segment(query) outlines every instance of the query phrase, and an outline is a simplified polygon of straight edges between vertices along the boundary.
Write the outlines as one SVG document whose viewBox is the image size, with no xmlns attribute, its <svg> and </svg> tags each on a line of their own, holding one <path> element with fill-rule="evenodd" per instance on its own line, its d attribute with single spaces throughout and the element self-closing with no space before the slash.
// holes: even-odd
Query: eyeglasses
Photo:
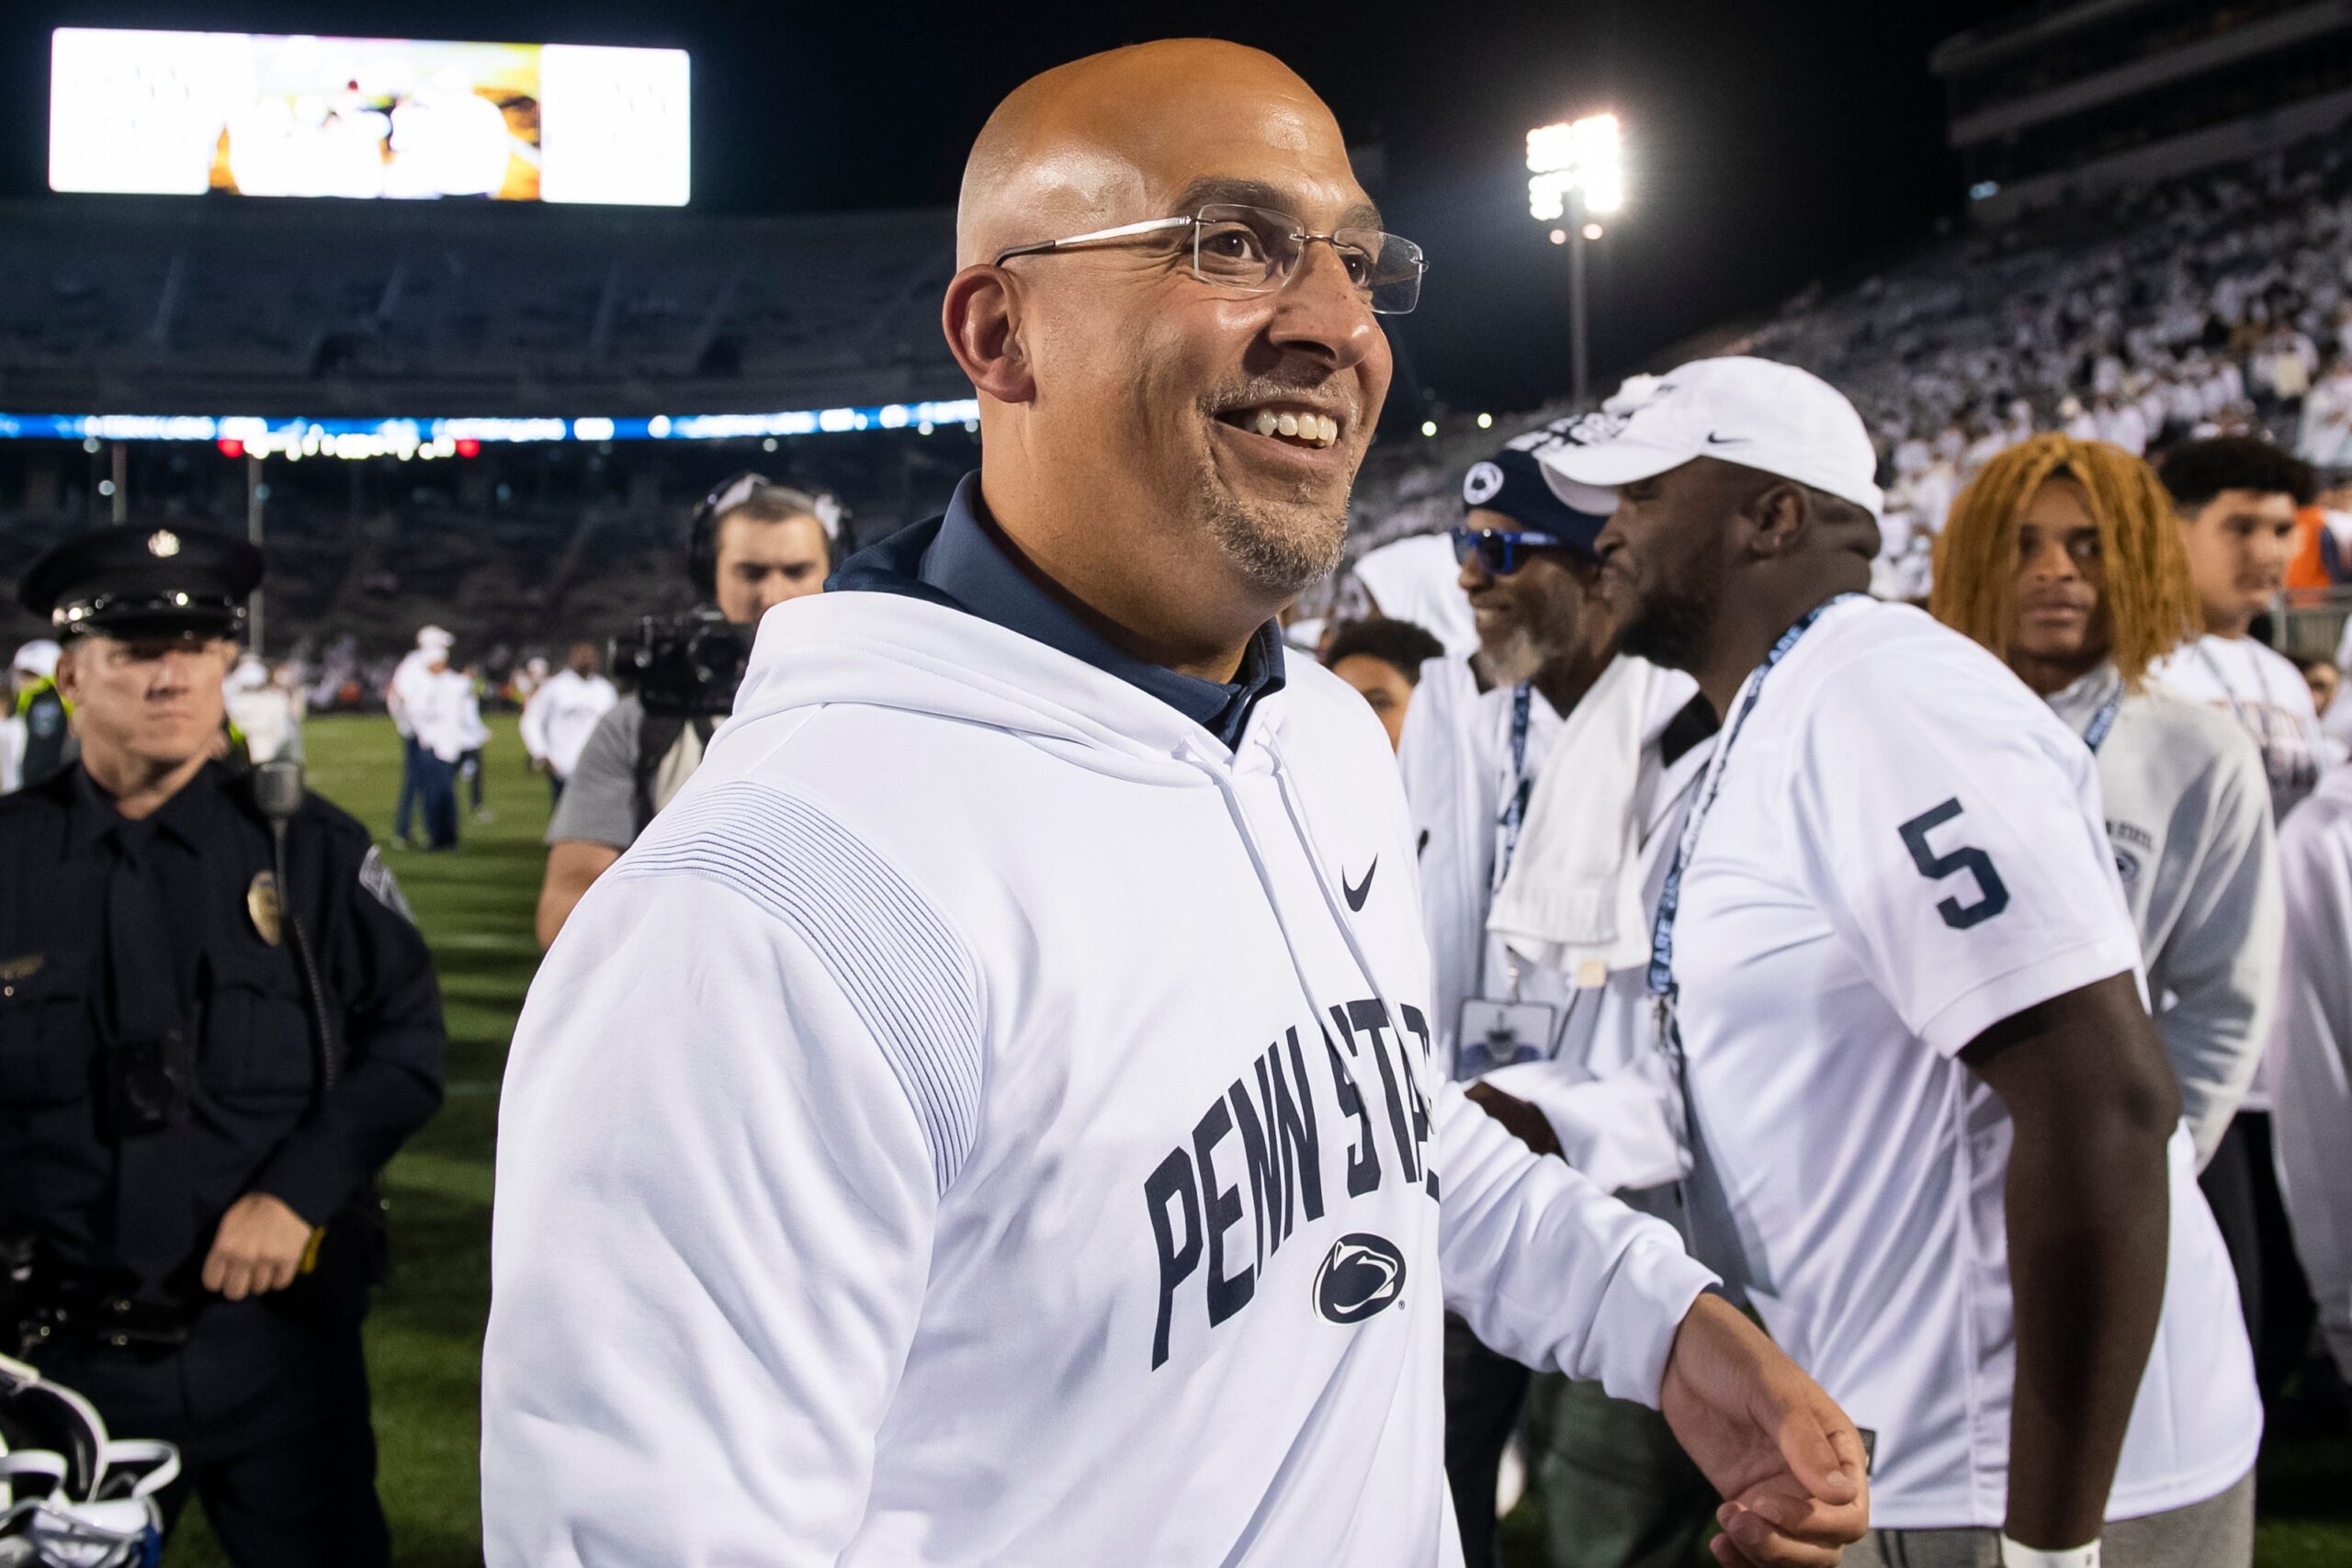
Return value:
<svg viewBox="0 0 2352 1568">
<path fill-rule="evenodd" d="M 1533 551 L 1571 547 L 1565 537 L 1536 530 L 1516 530 L 1456 528 L 1451 531 L 1456 564 L 1466 564 L 1475 554 L 1488 575 L 1506 576 L 1513 574 L 1526 564 Z"/>
<path fill-rule="evenodd" d="M 1288 215 L 1266 209 L 1235 204 L 1211 204 L 1191 215 L 1151 220 L 1049 241 L 1011 247 L 996 254 L 996 265 L 1016 256 L 1046 254 L 1086 244 L 1190 229 L 1193 273 L 1205 284 L 1239 292 L 1262 293 L 1278 290 L 1294 277 L 1310 242 L 1330 243 L 1356 290 L 1376 314 L 1404 314 L 1415 309 L 1426 266 L 1423 251 L 1412 242 L 1375 229 L 1345 227 L 1328 232 L 1306 231 Z"/>
</svg>

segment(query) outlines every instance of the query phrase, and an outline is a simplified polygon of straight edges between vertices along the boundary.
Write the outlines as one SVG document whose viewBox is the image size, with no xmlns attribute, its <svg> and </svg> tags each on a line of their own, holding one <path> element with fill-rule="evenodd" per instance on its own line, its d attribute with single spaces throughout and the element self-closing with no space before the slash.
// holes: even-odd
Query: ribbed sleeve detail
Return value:
<svg viewBox="0 0 2352 1568">
<path fill-rule="evenodd" d="M 966 948 L 905 878 L 834 818 L 805 799 L 758 783 L 738 780 L 700 793 L 666 809 L 611 874 L 623 879 L 687 875 L 729 887 L 789 927 L 813 951 L 875 1039 L 924 1131 L 940 1191 L 947 1190 L 971 1150 L 978 1122 L 983 1062 L 977 970 Z"/>
</svg>

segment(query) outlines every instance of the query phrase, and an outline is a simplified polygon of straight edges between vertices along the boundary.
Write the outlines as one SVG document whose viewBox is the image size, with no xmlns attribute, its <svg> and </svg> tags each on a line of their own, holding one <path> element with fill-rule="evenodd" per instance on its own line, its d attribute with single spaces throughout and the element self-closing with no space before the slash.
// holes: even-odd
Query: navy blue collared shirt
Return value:
<svg viewBox="0 0 2352 1568">
<path fill-rule="evenodd" d="M 944 516 L 902 531 L 850 558 L 827 583 L 829 591 L 892 591 L 945 604 L 1013 630 L 1121 679 L 1177 708 L 1231 749 L 1237 747 L 1256 701 L 1284 684 L 1283 646 L 1278 626 L 1270 620 L 1252 636 L 1232 682 L 1218 682 L 1141 660 L 1117 648 L 1031 577 L 1012 555 L 1012 547 L 984 513 L 977 472 L 962 479 Z"/>
</svg>

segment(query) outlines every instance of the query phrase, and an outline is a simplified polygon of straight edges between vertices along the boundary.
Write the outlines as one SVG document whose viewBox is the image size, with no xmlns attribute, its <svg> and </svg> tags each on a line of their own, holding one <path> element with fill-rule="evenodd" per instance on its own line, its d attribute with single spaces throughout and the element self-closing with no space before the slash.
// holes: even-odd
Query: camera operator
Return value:
<svg viewBox="0 0 2352 1568">
<path fill-rule="evenodd" d="M 821 591 L 831 569 L 840 509 L 831 498 L 744 472 L 718 486 L 697 508 L 687 530 L 688 570 L 703 604 L 684 616 L 646 622 L 636 642 L 616 647 L 615 675 L 637 674 L 636 687 L 598 722 L 570 776 L 547 831 L 549 854 L 536 918 L 540 945 L 549 946 L 580 899 L 692 774 L 715 726 L 729 712 L 757 621 L 774 604 Z"/>
</svg>

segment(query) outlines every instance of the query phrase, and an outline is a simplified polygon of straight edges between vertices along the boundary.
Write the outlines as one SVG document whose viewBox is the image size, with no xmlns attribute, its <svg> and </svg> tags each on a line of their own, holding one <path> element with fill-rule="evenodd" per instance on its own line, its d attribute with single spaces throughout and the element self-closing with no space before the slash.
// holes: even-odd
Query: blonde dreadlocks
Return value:
<svg viewBox="0 0 2352 1568">
<path fill-rule="evenodd" d="M 2128 686 L 2137 688 L 2150 664 L 2201 629 L 2200 613 L 2173 502 L 2149 466 L 2119 447 L 2052 432 L 2030 439 L 1994 457 L 1959 497 L 1935 547 L 1931 610 L 1936 618 L 2007 660 L 2014 621 L 2019 530 L 2024 513 L 2043 484 L 2058 477 L 2075 480 L 2098 529 L 2104 576 L 2101 601 L 2110 630 L 2109 657 Z"/>
</svg>

